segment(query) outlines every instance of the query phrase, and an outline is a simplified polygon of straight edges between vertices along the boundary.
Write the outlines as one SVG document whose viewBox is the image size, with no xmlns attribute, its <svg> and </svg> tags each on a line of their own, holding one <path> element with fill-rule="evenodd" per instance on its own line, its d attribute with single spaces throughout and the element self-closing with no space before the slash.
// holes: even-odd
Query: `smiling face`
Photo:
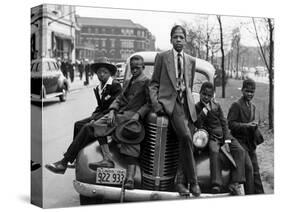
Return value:
<svg viewBox="0 0 281 212">
<path fill-rule="evenodd" d="M 200 101 L 205 104 L 208 104 L 211 100 L 213 98 L 214 92 L 211 88 L 207 88 L 203 89 L 200 93 Z"/>
<path fill-rule="evenodd" d="M 245 100 L 248 101 L 248 102 L 252 100 L 254 96 L 255 90 L 254 88 L 249 86 L 250 87 L 246 87 L 242 89 L 242 93 Z"/>
<path fill-rule="evenodd" d="M 142 60 L 138 59 L 134 59 L 132 60 L 131 60 L 130 64 L 132 77 L 135 79 L 136 78 L 141 74 L 144 68 L 144 64 Z"/>
<path fill-rule="evenodd" d="M 171 36 L 171 37 L 170 41 L 173 46 L 173 47 L 177 52 L 181 52 L 183 48 L 186 43 L 186 39 L 185 34 L 184 34 L 182 29 L 179 27 L 178 28 L 177 27 Z"/>
</svg>

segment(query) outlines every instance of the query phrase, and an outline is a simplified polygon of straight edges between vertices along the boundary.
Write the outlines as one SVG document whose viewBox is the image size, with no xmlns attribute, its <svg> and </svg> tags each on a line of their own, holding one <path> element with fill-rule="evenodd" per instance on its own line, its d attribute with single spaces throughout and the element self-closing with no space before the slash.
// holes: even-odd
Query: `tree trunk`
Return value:
<svg viewBox="0 0 281 212">
<path fill-rule="evenodd" d="M 274 29 L 272 21 L 269 17 L 267 20 L 268 21 L 269 29 L 270 42 L 269 47 L 269 70 L 268 68 L 269 76 L 269 108 L 268 112 L 269 120 L 269 129 L 274 129 L 274 86 L 273 82 L 274 78 L 274 71 L 273 62 L 274 58 L 273 57 L 274 53 L 274 49 L 273 32 Z"/>
<path fill-rule="evenodd" d="M 239 71 L 239 55 L 240 53 L 239 40 L 237 40 L 237 45 L 236 60 L 236 79 L 240 78 L 239 77 L 239 73 L 238 75 Z"/>
<path fill-rule="evenodd" d="M 260 48 L 260 52 L 264 62 L 268 71 L 269 77 L 269 105 L 268 109 L 269 125 L 269 129 L 274 129 L 274 82 L 274 70 L 273 63 L 274 57 L 273 59 L 274 51 L 274 44 L 273 35 L 274 27 L 271 19 L 270 18 L 266 19 L 267 25 L 268 23 L 269 39 L 269 57 L 268 62 L 265 53 L 265 52 L 259 38 L 255 22 L 254 18 L 252 18 L 253 23 L 256 35 L 257 40 Z"/>
<path fill-rule="evenodd" d="M 221 20 L 221 16 L 217 16 L 218 22 L 219 22 L 220 30 L 220 37 L 221 49 L 222 59 L 221 63 L 222 79 L 222 98 L 225 98 L 225 75 L 224 60 L 225 60 L 224 57 L 223 41 L 223 32 Z"/>
</svg>

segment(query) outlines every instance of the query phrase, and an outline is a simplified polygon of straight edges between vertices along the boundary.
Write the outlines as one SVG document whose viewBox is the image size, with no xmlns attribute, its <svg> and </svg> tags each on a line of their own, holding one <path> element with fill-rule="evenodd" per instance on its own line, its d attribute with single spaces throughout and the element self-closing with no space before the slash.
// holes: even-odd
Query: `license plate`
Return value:
<svg viewBox="0 0 281 212">
<path fill-rule="evenodd" d="M 126 171 L 125 169 L 109 168 L 97 168 L 96 177 L 96 183 L 99 184 L 110 184 L 121 185 L 122 183 L 125 179 L 126 175 Z"/>
</svg>

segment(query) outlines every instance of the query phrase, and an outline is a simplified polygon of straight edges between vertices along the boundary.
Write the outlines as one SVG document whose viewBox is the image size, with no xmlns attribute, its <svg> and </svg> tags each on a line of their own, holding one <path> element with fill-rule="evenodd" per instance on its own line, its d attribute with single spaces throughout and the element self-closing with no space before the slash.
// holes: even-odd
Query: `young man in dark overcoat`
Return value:
<svg viewBox="0 0 281 212">
<path fill-rule="evenodd" d="M 256 84 L 254 80 L 250 79 L 243 80 L 242 89 L 242 97 L 237 101 L 232 104 L 229 110 L 227 120 L 228 118 L 228 124 L 232 134 L 240 143 L 246 152 L 246 156 L 250 162 L 249 166 L 251 170 L 246 170 L 246 175 L 245 194 L 263 194 L 264 191 L 259 171 L 258 158 L 257 160 L 256 147 L 257 145 L 263 142 L 263 137 L 260 132 L 258 126 L 257 122 L 255 122 L 255 114 L 256 106 L 252 102 L 256 88 Z"/>
</svg>

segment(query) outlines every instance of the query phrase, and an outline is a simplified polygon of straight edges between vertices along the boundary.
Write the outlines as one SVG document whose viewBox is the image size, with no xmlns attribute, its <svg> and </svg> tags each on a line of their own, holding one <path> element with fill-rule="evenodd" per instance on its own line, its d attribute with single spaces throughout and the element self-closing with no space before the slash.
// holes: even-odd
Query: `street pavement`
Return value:
<svg viewBox="0 0 281 212">
<path fill-rule="evenodd" d="M 85 75 L 84 74 L 82 79 L 81 81 L 78 75 L 75 75 L 74 81 L 72 83 L 68 77 L 68 81 L 70 86 L 69 90 L 70 92 L 78 90 L 89 87 L 93 87 L 97 86 L 99 81 L 98 80 L 96 73 L 92 78 L 90 76 L 89 79 L 89 84 L 85 86 L 84 83 L 85 79 Z"/>
<path fill-rule="evenodd" d="M 75 169 L 68 169 L 64 175 L 55 174 L 46 169 L 45 166 L 47 163 L 51 163 L 61 159 L 72 140 L 74 123 L 77 121 L 90 116 L 97 104 L 92 88 L 96 83 L 98 79 L 92 78 L 88 86 L 84 86 L 82 81 L 78 79 L 71 83 L 72 87 L 65 102 L 60 102 L 57 98 L 49 99 L 43 103 L 43 109 L 37 104 L 31 104 L 32 116 L 32 150 L 32 159 L 37 162 L 40 162 L 43 167 L 31 173 L 32 183 L 32 187 L 31 191 L 33 195 L 33 201 L 38 203 L 40 200 L 39 196 L 43 193 L 43 206 L 47 208 L 76 206 L 80 205 L 79 199 L 79 195 L 74 188 L 72 182 L 75 178 Z M 43 183 L 42 191 L 40 188 Z M 43 179 L 41 183 L 40 179 Z"/>
</svg>

